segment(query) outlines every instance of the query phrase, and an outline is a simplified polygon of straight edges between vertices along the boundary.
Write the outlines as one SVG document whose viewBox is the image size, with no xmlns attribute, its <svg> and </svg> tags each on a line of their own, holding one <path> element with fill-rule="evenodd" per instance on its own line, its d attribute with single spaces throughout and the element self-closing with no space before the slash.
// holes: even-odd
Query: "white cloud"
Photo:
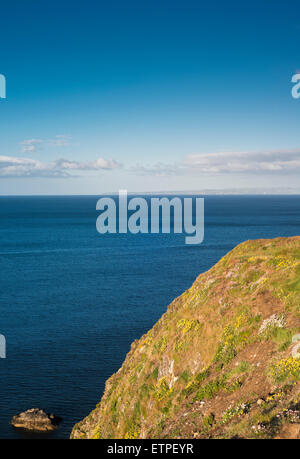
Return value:
<svg viewBox="0 0 300 459">
<path fill-rule="evenodd" d="M 150 175 L 160 177 L 176 175 L 180 175 L 183 167 L 178 164 L 165 164 L 161 162 L 159 162 L 152 165 L 143 165 L 139 164 L 132 168 L 133 172 L 135 172 L 140 175 Z"/>
<path fill-rule="evenodd" d="M 75 176 L 69 171 L 88 171 L 111 170 L 123 167 L 120 163 L 112 159 L 105 159 L 101 157 L 94 161 L 89 162 L 87 161 L 82 162 L 65 159 L 59 159 L 52 162 L 44 162 L 33 159 L 4 156 L 0 156 L 0 178 L 23 177 L 68 177 Z"/>
<path fill-rule="evenodd" d="M 144 175 L 167 176 L 193 175 L 198 174 L 206 175 L 217 174 L 277 174 L 294 174 L 300 172 L 300 150 L 283 150 L 281 151 L 243 152 L 237 153 L 231 152 L 196 154 L 188 155 L 183 161 L 171 164 L 159 162 L 152 165 L 138 165 L 132 170 L 140 174 Z"/>
<path fill-rule="evenodd" d="M 64 170 L 109 170 L 116 169 L 121 167 L 120 163 L 112 159 L 105 159 L 101 157 L 93 161 L 84 161 L 82 162 L 65 159 L 60 159 L 55 161 L 56 166 Z"/>
<path fill-rule="evenodd" d="M 39 139 L 28 139 L 30 140 L 25 140 L 21 142 L 22 149 L 22 153 L 24 153 L 28 152 L 32 153 L 36 151 L 38 146 L 42 144 L 43 141 Z"/>
<path fill-rule="evenodd" d="M 271 151 L 234 153 L 230 152 L 205 154 L 196 154 L 187 156 L 183 163 L 185 167 L 202 173 L 246 173 L 250 174 L 255 173 L 276 173 L 280 174 L 285 173 L 300 173 L 300 150 L 287 150 L 285 151 Z"/>
<path fill-rule="evenodd" d="M 45 145 L 60 147 L 66 147 L 71 145 L 70 140 L 73 139 L 69 136 L 63 135 L 56 135 L 55 138 L 46 140 L 39 139 L 35 139 L 35 138 L 22 141 L 21 144 L 22 147 L 21 152 L 24 153 L 34 153 L 38 150 L 39 146 L 40 148 Z"/>
<path fill-rule="evenodd" d="M 70 140 L 73 139 L 69 136 L 63 135 L 56 135 L 54 139 L 50 139 L 46 142 L 50 145 L 61 147 L 65 147 L 70 146 Z"/>
<path fill-rule="evenodd" d="M 295 174 L 299 174 L 300 170 L 300 150 L 283 150 L 279 151 L 245 152 L 236 153 L 231 152 L 196 154 L 188 155 L 183 161 L 171 164 L 160 162 L 148 165 L 146 164 L 139 164 L 134 167 L 129 168 L 133 173 L 141 175 L 162 177 L 169 176 L 208 175 L 221 174 L 225 175 L 232 174 L 279 174 L 284 175 Z M 51 162 L 45 162 L 29 158 L 21 158 L 5 156 L 0 156 L 0 177 L 70 177 L 79 171 L 98 171 L 120 169 L 122 166 L 119 162 L 113 159 L 107 159 L 100 157 L 98 159 L 90 161 L 80 161 L 62 158 Z M 26 140 L 26 146 L 36 145 L 37 139 Z"/>
</svg>

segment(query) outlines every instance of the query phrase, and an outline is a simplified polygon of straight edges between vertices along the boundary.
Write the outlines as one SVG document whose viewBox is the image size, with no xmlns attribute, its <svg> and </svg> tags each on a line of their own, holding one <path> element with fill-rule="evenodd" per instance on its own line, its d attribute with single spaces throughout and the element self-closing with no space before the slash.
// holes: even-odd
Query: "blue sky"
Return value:
<svg viewBox="0 0 300 459">
<path fill-rule="evenodd" d="M 0 53 L 0 73 L 6 76 L 8 98 L 0 100 L 0 194 L 97 194 L 125 189 L 132 191 L 157 191 L 243 188 L 298 188 L 300 166 L 300 99 L 291 98 L 292 75 L 300 71 L 299 35 L 300 31 L 300 2 L 295 0 L 228 1 L 110 1 L 65 1 L 12 0 L 1 6 Z"/>
</svg>

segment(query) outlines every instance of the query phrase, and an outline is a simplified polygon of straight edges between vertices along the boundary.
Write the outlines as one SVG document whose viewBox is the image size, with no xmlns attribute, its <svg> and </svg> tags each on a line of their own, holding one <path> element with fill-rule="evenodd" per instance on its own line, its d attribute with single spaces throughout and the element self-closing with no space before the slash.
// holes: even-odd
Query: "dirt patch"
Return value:
<svg viewBox="0 0 300 459">
<path fill-rule="evenodd" d="M 300 439 L 300 423 L 295 423 L 297 424 L 290 424 L 286 425 L 283 427 L 275 438 L 276 439 Z"/>
</svg>

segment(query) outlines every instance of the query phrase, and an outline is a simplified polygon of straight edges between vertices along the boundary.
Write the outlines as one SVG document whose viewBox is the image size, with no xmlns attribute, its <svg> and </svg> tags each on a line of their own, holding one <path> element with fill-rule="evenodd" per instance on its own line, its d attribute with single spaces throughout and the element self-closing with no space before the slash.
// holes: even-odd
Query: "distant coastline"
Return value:
<svg viewBox="0 0 300 459">
<path fill-rule="evenodd" d="M 206 196 L 212 195 L 225 196 L 232 195 L 241 196 L 250 195 L 272 196 L 276 195 L 281 196 L 296 196 L 300 195 L 300 189 L 290 188 L 272 188 L 268 189 L 258 188 L 241 188 L 237 189 L 232 188 L 228 189 L 211 189 L 189 190 L 169 190 L 147 191 L 128 191 L 128 195 L 208 195 Z M 41 196 L 49 197 L 53 196 L 57 197 L 86 196 L 94 196 L 107 195 L 112 196 L 118 194 L 118 191 L 111 191 L 109 192 L 99 192 L 99 194 L 24 194 L 0 194 L 0 197 L 28 197 L 33 196 L 37 197 Z"/>
</svg>

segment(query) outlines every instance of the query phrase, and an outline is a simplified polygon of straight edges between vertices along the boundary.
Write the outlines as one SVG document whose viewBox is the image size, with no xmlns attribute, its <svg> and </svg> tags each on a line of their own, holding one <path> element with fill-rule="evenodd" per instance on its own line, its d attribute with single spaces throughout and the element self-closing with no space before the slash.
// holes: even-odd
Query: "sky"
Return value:
<svg viewBox="0 0 300 459">
<path fill-rule="evenodd" d="M 300 190 L 300 100 L 292 97 L 292 76 L 300 71 L 299 35 L 300 31 L 300 0 L 211 1 L 175 0 L 103 1 L 99 0 L 71 1 L 10 0 L 1 6 L 0 51 L 0 73 L 6 78 L 6 99 L 0 99 L 0 195 L 65 194 L 97 194 L 113 192 L 123 189 L 133 192 L 251 189 L 277 190 L 286 188 Z"/>
</svg>

